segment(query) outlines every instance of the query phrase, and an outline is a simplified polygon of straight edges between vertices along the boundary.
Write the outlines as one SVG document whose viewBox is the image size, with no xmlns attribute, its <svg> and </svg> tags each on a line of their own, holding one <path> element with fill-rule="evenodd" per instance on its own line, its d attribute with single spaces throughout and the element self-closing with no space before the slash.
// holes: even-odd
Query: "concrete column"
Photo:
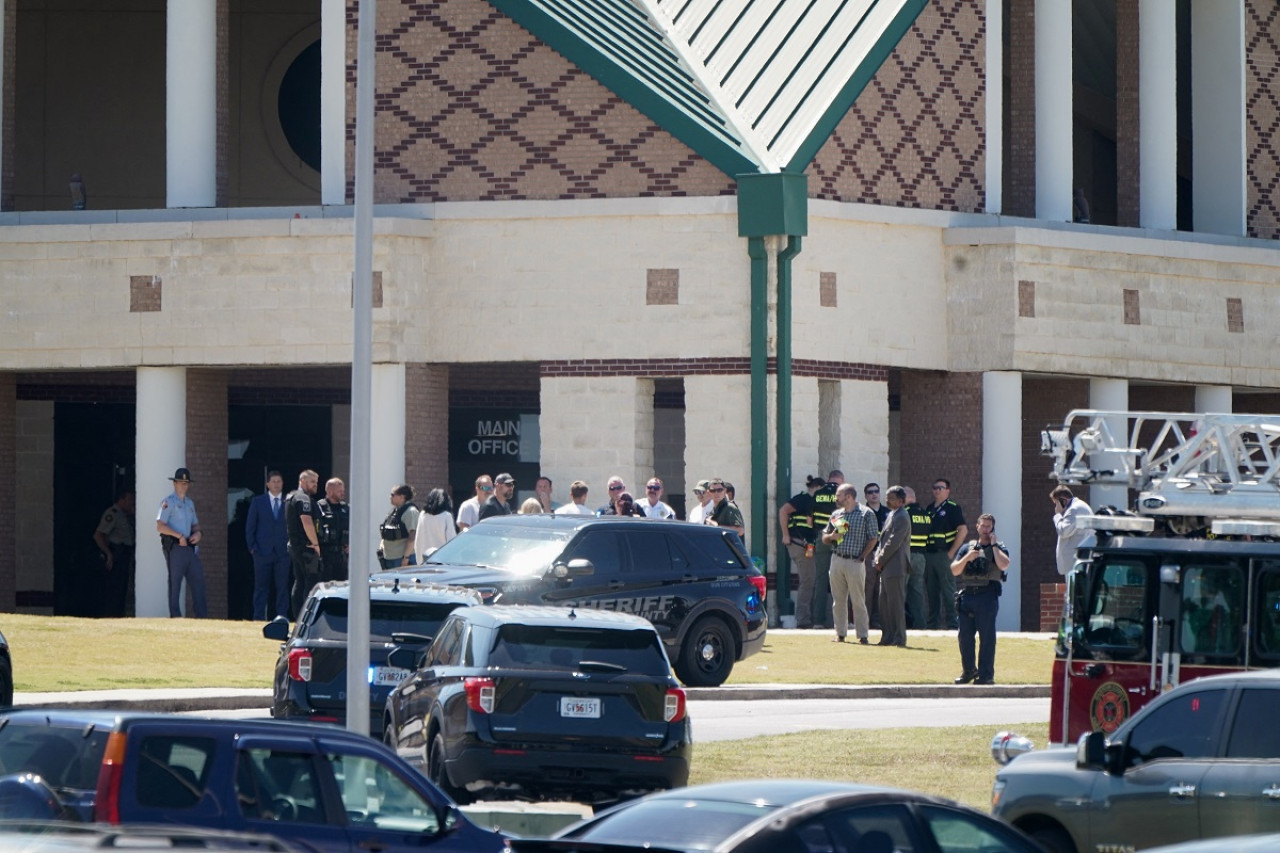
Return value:
<svg viewBox="0 0 1280 853">
<path fill-rule="evenodd" d="M 747 532 L 751 530 L 751 483 L 749 466 L 750 428 L 750 376 L 746 374 L 734 375 L 698 375 L 685 377 L 686 424 L 685 481 L 692 484 L 699 480 L 717 477 L 731 481 L 736 487 L 736 501 L 743 514 Z M 754 547 L 748 542 L 748 551 Z"/>
<path fill-rule="evenodd" d="M 1203 413 L 1225 414 L 1233 412 L 1233 390 L 1231 386 L 1197 386 L 1195 390 L 1195 411 Z"/>
<path fill-rule="evenodd" d="M 597 508 L 608 502 L 607 479 L 615 475 L 622 478 L 633 496 L 638 499 L 644 480 L 653 475 L 653 380 L 634 376 L 602 376 L 598 377 L 543 377 L 540 384 L 541 410 L 539 421 L 541 441 L 540 466 L 542 473 L 552 478 L 562 501 L 567 499 L 567 485 L 576 479 L 583 479 L 589 485 L 588 507 Z M 685 481 L 691 484 L 703 475 Z"/>
<path fill-rule="evenodd" d="M 1021 631 L 1022 578 L 1025 573 L 1021 550 L 1022 488 L 1022 375 L 1018 372 L 992 371 L 983 374 L 983 432 L 982 441 L 983 490 L 981 507 L 966 511 L 970 539 L 977 536 L 977 516 L 988 512 L 996 518 L 996 536 L 1008 547 L 1012 561 L 1005 595 L 1001 598 L 997 626 L 1002 631 Z M 1038 610 L 1038 588 L 1031 590 L 1032 606 Z"/>
<path fill-rule="evenodd" d="M 984 121 L 985 127 L 985 212 L 997 214 L 1002 213 L 1003 165 L 1003 108 L 1004 100 L 1003 77 L 1003 12 L 1004 0 L 986 0 L 985 67 L 984 72 L 986 92 Z"/>
<path fill-rule="evenodd" d="M 841 467 L 848 482 L 858 485 L 860 501 L 863 485 L 874 480 L 887 489 L 889 416 L 887 382 L 842 380 L 841 384 L 841 407 L 843 414 L 840 420 L 841 444 Z"/>
<path fill-rule="evenodd" d="M 169 0 L 167 8 L 166 121 L 166 205 L 171 208 L 216 206 L 216 151 L 217 95 L 216 62 L 217 0 Z"/>
<path fill-rule="evenodd" d="M 1090 408 L 1095 410 L 1110 411 L 1128 411 L 1128 381 L 1123 379 L 1097 378 L 1090 380 Z M 1089 502 L 1094 509 L 1108 505 L 1113 505 L 1121 509 L 1129 509 L 1129 497 L 1127 488 L 1123 486 L 1091 486 Z M 1107 421 L 1116 438 L 1122 441 L 1127 429 L 1127 419 L 1118 418 Z"/>
<path fill-rule="evenodd" d="M 136 588 L 135 611 L 138 617 L 168 617 L 168 574 L 155 526 L 161 503 L 172 491 L 171 478 L 178 467 L 187 467 L 186 452 L 187 370 L 182 367 L 138 367 L 136 378 L 136 493 L 137 503 L 136 526 Z"/>
<path fill-rule="evenodd" d="M 396 486 L 406 481 L 405 440 L 406 415 L 405 411 L 406 383 L 406 369 L 404 363 L 373 363 L 371 373 L 371 397 L 376 402 L 378 410 L 371 422 L 371 443 L 370 486 L 373 494 L 365 496 L 349 494 L 348 499 L 353 507 L 365 506 L 374 536 L 374 547 L 377 548 L 377 528 L 390 509 L 389 493 Z M 360 449 L 352 448 L 353 454 Z"/>
<path fill-rule="evenodd" d="M 346 142 L 346 38 L 345 0 L 321 0 L 321 165 L 322 205 L 343 205 L 346 200 L 345 146 Z"/>
<path fill-rule="evenodd" d="M 1244 58 L 1244 4 L 1236 0 L 1197 0 L 1190 4 L 1191 21 L 1192 177 L 1193 226 L 1195 231 L 1236 236 L 1244 236 L 1246 210 Z"/>
<path fill-rule="evenodd" d="M 1139 0 L 1139 91 L 1140 225 L 1145 228 L 1175 230 L 1177 221 L 1177 91 L 1176 68 L 1176 5 L 1165 0 Z"/>
<path fill-rule="evenodd" d="M 1035 0 L 1036 195 L 1036 217 L 1046 221 L 1072 221 L 1073 162 L 1072 4 L 1061 0 Z"/>
</svg>

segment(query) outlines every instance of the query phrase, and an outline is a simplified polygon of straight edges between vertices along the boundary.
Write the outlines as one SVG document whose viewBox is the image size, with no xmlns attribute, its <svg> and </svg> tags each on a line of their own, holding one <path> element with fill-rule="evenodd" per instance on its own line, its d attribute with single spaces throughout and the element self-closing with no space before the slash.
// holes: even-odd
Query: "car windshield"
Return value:
<svg viewBox="0 0 1280 853">
<path fill-rule="evenodd" d="M 427 602 L 411 600 L 397 601 L 376 601 L 370 601 L 370 623 L 369 630 L 371 641 L 390 641 L 392 633 L 401 632 L 433 636 L 446 617 L 460 605 L 455 602 Z M 312 629 L 309 633 L 311 637 L 325 639 L 345 639 L 347 635 L 349 601 L 344 598 L 329 597 L 319 601 L 319 610 Z"/>
<path fill-rule="evenodd" d="M 656 633 L 650 629 L 628 630 L 519 625 L 510 624 L 500 627 L 488 660 L 490 666 L 523 668 L 609 671 L 615 668 L 633 674 L 664 676 L 670 674 L 670 668 Z"/>
<path fill-rule="evenodd" d="M 607 815 L 580 830 L 565 835 L 576 840 L 605 844 L 633 844 L 638 837 L 655 847 L 673 846 L 683 850 L 709 850 L 743 827 L 774 810 L 775 805 L 672 798 L 663 798 L 655 800 L 640 801 Z"/>
<path fill-rule="evenodd" d="M 557 556 L 564 551 L 566 544 L 573 534 L 573 530 L 550 530 L 513 525 L 481 523 L 469 529 L 440 548 L 427 559 L 426 564 L 451 564 L 501 569 L 523 575 L 536 576 L 545 572 Z"/>
<path fill-rule="evenodd" d="M 52 787 L 59 789 L 92 790 L 96 787 L 106 741 L 110 732 L 97 727 L 87 733 L 84 726 L 64 727 L 42 724 L 9 723 L 0 728 L 0 775 L 20 773 L 37 773 Z"/>
</svg>

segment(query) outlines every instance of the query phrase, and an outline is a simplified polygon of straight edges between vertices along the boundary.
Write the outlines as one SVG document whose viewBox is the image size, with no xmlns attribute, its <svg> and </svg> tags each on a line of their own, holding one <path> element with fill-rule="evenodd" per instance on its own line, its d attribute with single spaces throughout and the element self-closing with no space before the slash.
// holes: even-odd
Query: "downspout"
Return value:
<svg viewBox="0 0 1280 853">
<path fill-rule="evenodd" d="M 751 556 L 759 558 L 762 566 L 766 563 L 767 521 L 767 355 L 768 312 L 767 295 L 768 254 L 764 238 L 759 235 L 748 238 L 748 253 L 751 260 L 751 351 L 750 360 L 751 382 L 751 477 L 752 519 L 749 539 Z"/>
<path fill-rule="evenodd" d="M 792 485 L 792 449 L 791 445 L 792 397 L 791 348 L 792 338 L 792 259 L 800 253 L 802 238 L 797 235 L 790 235 L 786 247 L 777 254 L 777 352 L 776 383 L 776 498 L 779 503 L 790 497 Z M 775 556 L 776 564 L 778 615 L 794 614 L 794 604 L 791 600 L 789 582 L 789 559 L 786 548 L 778 537 Z"/>
</svg>

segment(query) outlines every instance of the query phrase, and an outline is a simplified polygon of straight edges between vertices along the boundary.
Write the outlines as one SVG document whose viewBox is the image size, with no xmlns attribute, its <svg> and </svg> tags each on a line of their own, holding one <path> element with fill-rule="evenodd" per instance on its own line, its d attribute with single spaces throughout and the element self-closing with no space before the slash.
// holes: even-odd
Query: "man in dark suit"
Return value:
<svg viewBox="0 0 1280 853">
<path fill-rule="evenodd" d="M 290 560 L 287 545 L 286 516 L 283 495 L 283 479 L 279 471 L 269 471 L 266 483 L 267 493 L 252 498 L 246 522 L 246 539 L 254 567 L 253 619 L 266 621 L 276 616 L 289 616 L 289 584 Z M 270 595 L 274 584 L 274 596 Z"/>
<path fill-rule="evenodd" d="M 910 566 L 911 520 L 905 508 L 907 496 L 905 487 L 895 485 L 886 492 L 886 500 L 890 513 L 884 525 L 878 547 L 872 559 L 880 578 L 879 609 L 882 632 L 881 645 L 906 646 L 905 613 L 906 582 Z"/>
</svg>

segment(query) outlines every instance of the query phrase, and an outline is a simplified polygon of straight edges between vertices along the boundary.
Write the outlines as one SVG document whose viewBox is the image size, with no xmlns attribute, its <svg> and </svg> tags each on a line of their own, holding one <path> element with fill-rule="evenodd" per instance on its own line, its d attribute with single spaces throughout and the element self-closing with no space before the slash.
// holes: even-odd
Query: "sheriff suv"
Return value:
<svg viewBox="0 0 1280 853">
<path fill-rule="evenodd" d="M 460 804 L 478 797 L 571 799 L 595 804 L 686 785 L 692 744 L 685 692 L 677 683 L 653 625 L 640 617 L 599 611 L 533 606 L 462 608 L 450 616 L 425 654 L 396 649 L 389 657 L 397 665 L 417 664 L 417 671 L 394 690 L 386 703 L 386 742 L 405 759 L 423 766 L 430 779 Z"/>
<path fill-rule="evenodd" d="M 641 518 L 546 515 L 512 515 L 485 519 L 429 555 L 425 564 L 376 575 L 476 588 L 488 603 L 545 605 L 616 611 L 645 617 L 657 628 L 679 679 L 688 686 L 716 686 L 728 679 L 735 662 L 761 650 L 765 640 L 767 617 L 764 606 L 765 579 L 748 557 L 737 534 L 717 527 Z"/>
<path fill-rule="evenodd" d="M 263 636 L 282 643 L 275 667 L 271 713 L 273 717 L 345 725 L 347 682 L 347 628 L 350 589 L 348 582 L 327 582 L 314 586 L 291 633 L 286 619 L 280 617 L 264 626 Z M 473 589 L 396 581 L 370 583 L 368 682 L 371 736 L 381 737 L 382 708 L 389 693 L 410 671 L 387 665 L 387 652 L 398 646 L 425 649 L 443 620 L 456 608 L 481 604 L 481 596 Z"/>
<path fill-rule="evenodd" d="M 1140 849 L 1192 839 L 1280 831 L 1280 728 L 1275 725 L 1276 708 L 1280 708 L 1280 671 L 1262 670 L 1196 679 L 1185 683 L 1149 703 L 1108 737 L 1101 731 L 1085 733 L 1076 747 L 1022 753 L 997 773 L 993 794 L 993 814 L 1027 832 L 1054 853 Z M 1231 849 L 1231 842 L 1223 841 L 1222 849 Z"/>
</svg>

